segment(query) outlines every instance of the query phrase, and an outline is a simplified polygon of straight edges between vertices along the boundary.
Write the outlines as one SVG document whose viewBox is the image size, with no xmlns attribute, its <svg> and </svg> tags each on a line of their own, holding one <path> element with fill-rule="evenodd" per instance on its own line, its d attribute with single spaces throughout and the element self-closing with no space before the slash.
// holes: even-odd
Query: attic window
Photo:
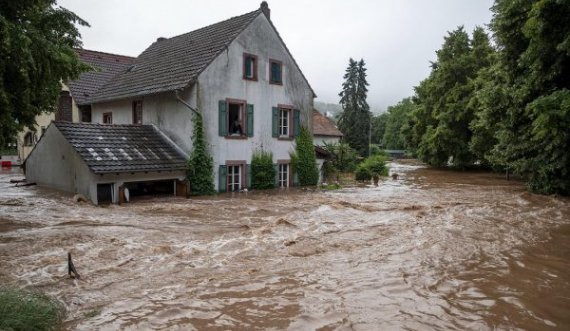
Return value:
<svg viewBox="0 0 570 331">
<path fill-rule="evenodd" d="M 281 61 L 273 60 L 269 59 L 270 73 L 270 84 L 282 85 L 282 63 Z"/>
<path fill-rule="evenodd" d="M 132 65 L 130 65 L 126 70 L 126 72 L 131 72 L 135 67 L 136 69 L 136 65 L 134 64 Z"/>
<path fill-rule="evenodd" d="M 247 80 L 250 80 L 257 81 L 257 65 L 258 61 L 257 56 L 250 54 L 244 53 L 243 57 L 244 61 L 243 70 L 243 78 Z"/>
</svg>

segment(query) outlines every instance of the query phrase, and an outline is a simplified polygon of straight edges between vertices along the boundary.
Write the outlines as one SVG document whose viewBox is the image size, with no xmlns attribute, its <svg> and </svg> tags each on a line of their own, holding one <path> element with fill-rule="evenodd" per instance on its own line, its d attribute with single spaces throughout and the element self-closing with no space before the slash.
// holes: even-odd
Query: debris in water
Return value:
<svg viewBox="0 0 570 331">
<path fill-rule="evenodd" d="M 80 279 L 80 276 L 76 270 L 74 265 L 72 261 L 71 254 L 72 253 L 68 252 L 68 273 L 71 279 L 72 278 Z"/>
<path fill-rule="evenodd" d="M 0 201 L 0 205 L 9 206 L 21 206 L 25 205 L 24 201 L 21 199 L 10 199 L 6 200 Z"/>
<path fill-rule="evenodd" d="M 73 197 L 73 201 L 76 203 L 84 202 L 88 202 L 87 198 L 84 195 L 80 194 L 75 194 Z"/>
<path fill-rule="evenodd" d="M 280 218 L 276 221 L 276 225 L 283 225 L 288 226 L 295 227 L 297 226 L 293 224 L 286 219 L 284 218 Z"/>
</svg>

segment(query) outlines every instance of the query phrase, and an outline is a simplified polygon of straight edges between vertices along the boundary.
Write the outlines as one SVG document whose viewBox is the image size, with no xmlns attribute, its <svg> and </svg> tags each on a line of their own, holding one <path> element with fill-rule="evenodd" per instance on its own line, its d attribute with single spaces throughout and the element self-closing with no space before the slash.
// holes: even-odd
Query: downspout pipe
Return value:
<svg viewBox="0 0 570 331">
<path fill-rule="evenodd" d="M 175 95 L 176 99 L 184 105 L 189 109 L 195 113 L 195 114 L 200 116 L 201 114 L 196 109 L 191 106 L 181 98 L 179 94 L 179 90 L 175 90 Z"/>
</svg>

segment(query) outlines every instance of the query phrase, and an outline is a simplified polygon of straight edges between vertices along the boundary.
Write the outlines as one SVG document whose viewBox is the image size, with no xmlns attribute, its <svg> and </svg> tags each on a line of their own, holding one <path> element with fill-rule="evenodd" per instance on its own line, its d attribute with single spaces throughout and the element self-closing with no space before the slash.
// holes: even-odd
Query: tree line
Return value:
<svg viewBox="0 0 570 331">
<path fill-rule="evenodd" d="M 570 194 L 570 23 L 570 2 L 551 0 L 496 0 L 492 8 L 493 17 L 489 26 L 489 34 L 479 26 L 469 35 L 462 26 L 446 34 L 441 48 L 436 53 L 436 60 L 431 63 L 431 72 L 415 89 L 414 95 L 389 108 L 388 112 L 373 118 L 372 141 L 386 148 L 405 148 L 430 166 L 459 168 L 480 167 L 513 173 L 523 177 L 531 191 L 548 194 Z"/>
</svg>

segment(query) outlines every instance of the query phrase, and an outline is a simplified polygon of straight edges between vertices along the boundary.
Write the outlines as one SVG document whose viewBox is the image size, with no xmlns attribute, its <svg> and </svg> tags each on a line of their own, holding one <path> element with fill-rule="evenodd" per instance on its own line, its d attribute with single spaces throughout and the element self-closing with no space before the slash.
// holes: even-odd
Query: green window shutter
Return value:
<svg viewBox="0 0 570 331">
<path fill-rule="evenodd" d="M 293 120 L 293 133 L 294 137 L 297 137 L 300 133 L 300 110 L 296 109 L 292 111 L 294 112 Z"/>
<path fill-rule="evenodd" d="M 228 132 L 227 117 L 227 105 L 225 100 L 220 100 L 219 103 L 219 135 L 222 136 L 227 136 Z"/>
<path fill-rule="evenodd" d="M 275 172 L 275 187 L 279 187 L 279 168 L 278 164 L 273 164 L 273 165 Z"/>
<path fill-rule="evenodd" d="M 219 192 L 226 192 L 227 188 L 227 166 L 225 165 L 220 165 L 219 168 Z"/>
<path fill-rule="evenodd" d="M 246 167 L 246 186 L 249 188 L 251 188 L 252 180 L 252 175 L 251 164 L 247 164 Z"/>
<path fill-rule="evenodd" d="M 280 108 L 274 107 L 272 109 L 272 136 L 275 137 L 279 137 L 279 109 Z"/>
<path fill-rule="evenodd" d="M 249 137 L 253 137 L 254 133 L 254 106 L 251 104 L 247 104 L 247 113 L 246 117 L 247 121 L 246 127 L 247 125 L 247 136 Z"/>
</svg>

